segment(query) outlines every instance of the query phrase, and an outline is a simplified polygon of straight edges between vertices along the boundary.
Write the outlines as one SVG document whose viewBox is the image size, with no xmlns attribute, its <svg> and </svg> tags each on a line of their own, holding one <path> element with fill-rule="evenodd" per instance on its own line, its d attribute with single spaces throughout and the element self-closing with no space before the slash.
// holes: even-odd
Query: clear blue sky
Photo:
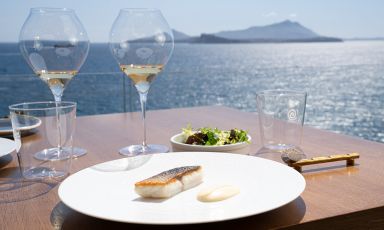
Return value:
<svg viewBox="0 0 384 230">
<path fill-rule="evenodd" d="M 173 28 L 191 35 L 198 35 L 202 33 L 211 33 L 223 30 L 242 29 L 257 25 L 265 25 L 289 19 L 296 21 L 322 35 L 346 38 L 357 37 L 384 37 L 384 0 L 255 0 L 134 0 L 0 0 L 0 26 L 1 30 L 0 41 L 17 41 L 20 29 L 29 12 L 29 8 L 36 7 L 65 7 L 74 9 L 84 25 L 92 42 L 103 42 L 107 41 L 110 28 L 120 8 L 129 8 L 146 7 L 157 8 L 161 10 L 171 26 Z"/>
</svg>

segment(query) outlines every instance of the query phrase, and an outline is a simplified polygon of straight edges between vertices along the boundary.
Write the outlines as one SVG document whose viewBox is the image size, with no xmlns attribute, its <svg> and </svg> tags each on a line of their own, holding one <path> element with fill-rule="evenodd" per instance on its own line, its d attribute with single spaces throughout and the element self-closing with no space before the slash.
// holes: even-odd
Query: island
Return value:
<svg viewBox="0 0 384 230">
<path fill-rule="evenodd" d="M 342 39 L 334 37 L 322 36 L 303 26 L 299 23 L 288 20 L 285 21 L 264 26 L 255 26 L 240 30 L 223 31 L 211 34 L 203 33 L 199 36 L 190 36 L 182 32 L 173 29 L 173 31 L 175 42 L 180 43 L 276 43 L 299 42 L 342 42 Z"/>
</svg>

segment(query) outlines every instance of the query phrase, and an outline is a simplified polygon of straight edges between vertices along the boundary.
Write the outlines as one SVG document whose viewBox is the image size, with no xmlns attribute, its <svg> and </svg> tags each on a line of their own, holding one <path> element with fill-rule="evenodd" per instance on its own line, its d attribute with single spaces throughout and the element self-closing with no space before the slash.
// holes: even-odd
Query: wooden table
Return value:
<svg viewBox="0 0 384 230">
<path fill-rule="evenodd" d="M 337 162 L 315 166 L 305 167 L 303 173 L 307 183 L 306 188 L 300 197 L 288 204 L 275 210 L 262 214 L 240 219 L 202 225 L 170 226 L 137 225 L 120 223 L 102 220 L 90 217 L 77 212 L 64 205 L 59 199 L 57 194 L 58 184 L 46 184 L 23 181 L 18 170 L 17 155 L 13 153 L 0 158 L 0 229 L 104 229 L 108 228 L 143 229 L 199 229 L 203 227 L 216 228 L 258 229 L 275 228 L 310 229 L 331 229 L 384 229 L 384 144 L 367 141 L 356 138 L 305 127 L 302 148 L 310 156 L 339 153 L 359 152 L 361 156 L 353 167 L 345 167 L 345 162 Z M 71 173 L 73 173 L 92 165 L 109 160 L 121 158 L 117 151 L 121 147 L 131 144 L 141 142 L 142 130 L 140 113 L 126 113 L 79 117 L 77 121 L 77 131 L 75 145 L 88 149 L 88 154 L 73 161 Z M 160 143 L 170 146 L 169 139 L 173 134 L 180 132 L 180 128 L 190 123 L 195 127 L 208 126 L 215 126 L 225 130 L 235 127 L 249 130 L 253 140 L 248 153 L 256 153 L 260 146 L 260 140 L 257 114 L 244 112 L 225 107 L 197 107 L 190 108 L 152 111 L 148 111 L 148 142 L 153 143 Z"/>
</svg>

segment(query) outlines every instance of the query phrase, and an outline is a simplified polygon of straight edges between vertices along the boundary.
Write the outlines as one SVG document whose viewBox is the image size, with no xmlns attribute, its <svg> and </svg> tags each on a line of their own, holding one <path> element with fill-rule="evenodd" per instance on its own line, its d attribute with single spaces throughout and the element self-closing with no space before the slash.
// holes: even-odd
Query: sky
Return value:
<svg viewBox="0 0 384 230">
<path fill-rule="evenodd" d="M 288 19 L 297 22 L 323 36 L 333 36 L 343 38 L 370 37 L 384 37 L 384 0 L 254 0 L 133 0 L 0 0 L 0 26 L 1 30 L 0 37 L 0 42 L 17 42 L 20 29 L 29 13 L 29 9 L 35 7 L 64 7 L 74 9 L 86 29 L 91 42 L 107 42 L 111 25 L 116 17 L 120 8 L 159 8 L 172 28 L 190 35 L 199 35 L 203 33 L 213 33 L 225 30 L 232 30 L 243 29 L 253 26 L 261 26 L 283 21 Z"/>
</svg>

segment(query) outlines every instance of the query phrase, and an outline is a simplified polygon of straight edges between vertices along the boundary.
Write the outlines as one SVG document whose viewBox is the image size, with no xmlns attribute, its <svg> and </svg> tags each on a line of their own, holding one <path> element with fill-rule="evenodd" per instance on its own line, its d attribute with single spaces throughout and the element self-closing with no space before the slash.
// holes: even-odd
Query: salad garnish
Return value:
<svg viewBox="0 0 384 230">
<path fill-rule="evenodd" d="M 222 130 L 215 128 L 205 127 L 194 130 L 189 124 L 187 127 L 182 129 L 185 142 L 185 144 L 197 145 L 216 146 L 226 145 L 238 143 L 245 142 L 249 143 L 247 131 L 240 129 L 235 128 L 230 130 Z"/>
</svg>

